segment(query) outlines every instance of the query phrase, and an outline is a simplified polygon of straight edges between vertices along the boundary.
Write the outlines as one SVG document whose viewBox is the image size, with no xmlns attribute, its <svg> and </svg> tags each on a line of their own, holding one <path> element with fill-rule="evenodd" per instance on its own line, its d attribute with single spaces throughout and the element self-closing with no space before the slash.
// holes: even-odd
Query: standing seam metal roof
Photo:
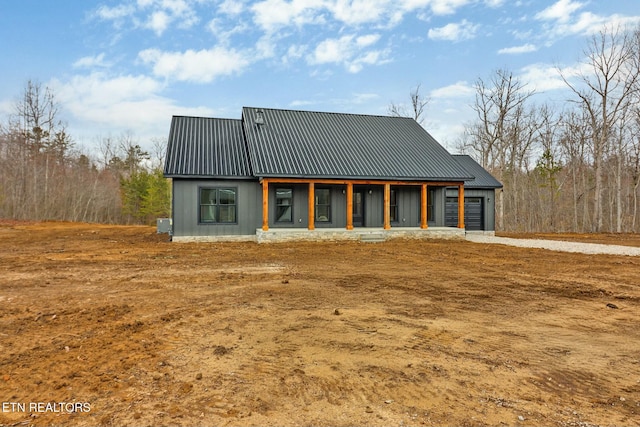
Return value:
<svg viewBox="0 0 640 427">
<path fill-rule="evenodd" d="M 243 112 L 243 125 L 254 174 L 259 177 L 351 178 L 356 179 L 435 180 L 446 181 L 470 180 L 474 177 L 466 170 L 414 120 L 408 118 L 286 110 L 244 107 Z M 264 124 L 256 124 L 257 110 L 263 111 Z"/>
<path fill-rule="evenodd" d="M 504 186 L 486 170 L 471 157 L 467 155 L 454 155 L 454 157 L 461 165 L 463 167 L 476 177 L 474 180 L 465 182 L 465 187 L 470 188 L 501 188 Z"/>
<path fill-rule="evenodd" d="M 173 116 L 172 120 L 167 149 L 164 173 L 166 177 L 190 177 L 249 178 L 253 176 L 249 162 L 242 126 L 241 120 L 204 118 L 177 116 Z"/>
<path fill-rule="evenodd" d="M 168 177 L 203 178 L 234 178 L 279 177 L 437 181 L 461 181 L 474 179 L 474 172 L 450 154 L 413 119 L 394 117 L 300 111 L 244 107 L 241 120 L 174 116 L 171 123 L 164 174 Z M 263 112 L 264 124 L 256 124 L 256 113 L 259 109 Z"/>
</svg>

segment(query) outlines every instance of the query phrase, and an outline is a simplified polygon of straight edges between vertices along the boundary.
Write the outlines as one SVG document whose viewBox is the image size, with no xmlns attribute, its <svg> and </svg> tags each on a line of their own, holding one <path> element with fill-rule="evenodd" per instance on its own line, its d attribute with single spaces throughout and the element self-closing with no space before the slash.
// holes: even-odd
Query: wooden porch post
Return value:
<svg viewBox="0 0 640 427">
<path fill-rule="evenodd" d="M 465 228 L 464 215 L 464 183 L 458 185 L 458 228 Z"/>
<path fill-rule="evenodd" d="M 315 230 L 315 222 L 314 224 L 315 216 L 315 198 L 314 183 L 310 181 L 309 186 L 308 193 L 308 230 Z"/>
<path fill-rule="evenodd" d="M 427 205 L 428 201 L 427 194 L 427 184 L 422 184 L 421 187 L 421 211 L 420 228 L 424 229 L 428 228 L 427 217 Z"/>
<path fill-rule="evenodd" d="M 346 218 L 346 230 L 353 230 L 353 182 L 348 182 L 346 186 L 346 207 L 347 205 L 346 213 L 347 217 Z"/>
<path fill-rule="evenodd" d="M 386 230 L 390 229 L 390 184 L 385 182 L 384 187 L 384 195 L 383 199 L 384 213 L 383 218 L 384 216 L 384 223 L 383 228 Z"/>
<path fill-rule="evenodd" d="M 262 179 L 262 191 L 263 195 L 262 196 L 263 200 L 262 201 L 262 231 L 269 231 L 268 218 L 269 218 L 268 211 L 269 213 L 268 204 L 268 198 L 269 192 L 268 190 L 269 184 L 267 179 Z"/>
</svg>

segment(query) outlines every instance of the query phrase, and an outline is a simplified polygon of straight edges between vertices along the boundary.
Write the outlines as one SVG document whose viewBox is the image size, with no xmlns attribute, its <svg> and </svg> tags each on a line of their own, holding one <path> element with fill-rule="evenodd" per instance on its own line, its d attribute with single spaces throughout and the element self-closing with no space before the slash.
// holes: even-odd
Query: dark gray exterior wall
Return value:
<svg viewBox="0 0 640 427">
<path fill-rule="evenodd" d="M 434 189 L 435 190 L 434 199 L 434 216 L 435 218 L 433 226 L 441 227 L 445 225 L 445 187 L 439 187 Z M 431 223 L 428 224 L 431 225 Z"/>
<path fill-rule="evenodd" d="M 214 180 L 173 178 L 173 234 L 177 237 L 231 236 L 254 235 L 262 225 L 262 186 L 257 180 Z M 286 184 L 270 183 L 269 188 L 269 228 L 308 228 L 308 184 Z M 237 188 L 237 222 L 233 224 L 199 224 L 199 188 Z M 398 220 L 391 223 L 391 227 L 420 227 L 420 187 L 404 186 L 393 187 L 398 193 Z M 354 191 L 363 190 L 364 200 L 364 227 L 383 227 L 383 187 L 379 185 L 354 185 Z M 329 222 L 315 221 L 315 228 L 346 228 L 346 185 L 327 185 L 315 184 L 316 189 L 329 188 L 331 192 L 331 218 Z M 276 192 L 278 188 L 293 188 L 293 222 L 276 222 Z M 444 226 L 446 195 L 453 197 L 457 196 L 457 190 L 445 189 L 441 187 L 430 187 L 433 192 L 434 218 L 429 222 L 429 226 Z M 485 209 L 487 225 L 493 226 L 494 222 L 493 214 L 494 210 L 493 190 L 466 190 L 465 195 L 469 197 L 484 197 L 489 206 Z"/>
<path fill-rule="evenodd" d="M 269 228 L 308 228 L 308 185 L 271 183 L 269 187 Z M 398 220 L 391 223 L 391 227 L 420 227 L 420 206 L 421 196 L 419 187 L 407 186 L 393 187 L 398 193 Z M 383 203 L 384 191 L 381 185 L 354 185 L 354 191 L 362 191 L 364 196 L 364 227 L 383 227 Z M 315 228 L 346 228 L 346 185 L 326 185 L 316 184 L 315 189 L 329 188 L 331 192 L 331 217 L 329 222 L 315 221 Z M 293 222 L 276 222 L 276 190 L 280 188 L 293 190 Z M 445 200 L 443 187 L 431 187 L 429 191 L 433 191 L 434 219 L 429 221 L 429 226 L 443 226 L 445 215 L 444 206 Z"/>
<path fill-rule="evenodd" d="M 308 228 L 308 184 L 285 184 L 271 183 L 269 186 L 269 228 Z M 326 185 L 316 184 L 314 188 L 319 189 L 330 188 L 331 202 L 331 216 L 329 222 L 314 221 L 316 228 L 346 228 L 346 196 L 345 186 L 341 185 Z M 293 222 L 276 222 L 276 191 L 281 188 L 284 189 L 293 189 Z"/>
<path fill-rule="evenodd" d="M 173 204 L 172 208 L 173 224 L 173 235 L 178 237 L 211 236 L 254 235 L 256 231 L 261 225 L 262 188 L 258 181 L 248 180 L 202 180 L 173 178 Z M 200 187 L 213 188 L 237 188 L 237 195 L 236 214 L 237 224 L 199 224 L 199 191 Z"/>
<path fill-rule="evenodd" d="M 269 226 L 273 228 L 308 228 L 308 217 L 307 213 L 308 199 L 307 195 L 308 193 L 307 185 L 293 184 L 283 184 L 273 183 L 269 185 Z M 293 189 L 292 222 L 276 222 L 276 191 L 281 188 L 284 189 Z M 260 208 L 260 214 L 262 211 L 260 206 Z"/>
</svg>

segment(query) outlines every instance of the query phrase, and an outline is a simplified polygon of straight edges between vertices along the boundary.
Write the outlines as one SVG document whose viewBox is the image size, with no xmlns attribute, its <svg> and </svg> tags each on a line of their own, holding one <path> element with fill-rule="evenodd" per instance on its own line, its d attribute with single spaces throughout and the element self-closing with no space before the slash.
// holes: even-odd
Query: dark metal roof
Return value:
<svg viewBox="0 0 640 427">
<path fill-rule="evenodd" d="M 243 134 L 241 120 L 206 118 L 174 116 L 172 120 L 168 142 L 164 171 L 164 175 L 168 177 L 211 178 L 249 178 L 253 177 L 247 153 L 246 145 Z"/>
<path fill-rule="evenodd" d="M 475 179 L 470 181 L 465 181 L 465 188 L 501 188 L 504 186 L 471 157 L 467 155 L 454 155 L 454 157 L 464 169 L 465 169 L 471 174 L 475 176 Z"/>
<path fill-rule="evenodd" d="M 243 123 L 253 172 L 256 177 L 290 177 L 412 180 L 433 181 L 455 181 L 470 180 L 475 178 L 426 131 L 415 120 L 408 118 L 269 109 L 244 107 L 243 112 Z M 258 111 L 262 111 L 262 124 L 255 123 Z"/>
</svg>

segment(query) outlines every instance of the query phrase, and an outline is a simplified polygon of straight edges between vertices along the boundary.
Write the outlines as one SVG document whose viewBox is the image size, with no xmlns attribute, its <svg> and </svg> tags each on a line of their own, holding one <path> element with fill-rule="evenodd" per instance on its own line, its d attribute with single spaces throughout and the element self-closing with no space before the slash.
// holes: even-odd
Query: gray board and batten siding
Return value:
<svg viewBox="0 0 640 427">
<path fill-rule="evenodd" d="M 174 237 L 209 237 L 254 235 L 256 230 L 260 225 L 261 187 L 257 179 L 252 175 L 241 120 L 174 116 L 172 122 L 168 143 L 164 174 L 172 179 L 172 233 Z M 201 189 L 236 189 L 235 207 L 236 217 L 233 223 L 205 223 L 201 222 L 200 205 Z"/>
<path fill-rule="evenodd" d="M 256 229 L 260 227 L 261 221 L 261 212 L 260 208 L 262 199 L 261 186 L 257 180 L 232 180 L 178 179 L 174 178 L 172 187 L 173 195 L 173 237 L 210 237 L 255 235 Z M 237 219 L 231 223 L 205 223 L 201 221 L 200 206 L 200 194 L 202 189 L 212 189 L 210 188 L 231 189 L 236 190 L 235 210 Z"/>
<path fill-rule="evenodd" d="M 227 180 L 181 179 L 173 179 L 173 237 L 182 237 L 252 236 L 261 225 L 262 188 L 257 180 Z M 271 228 L 308 228 L 307 206 L 308 202 L 308 186 L 303 185 L 274 184 L 269 194 L 270 201 L 269 222 Z M 236 222 L 227 224 L 208 224 L 200 221 L 200 191 L 204 188 L 228 188 L 235 189 L 237 193 L 236 206 Z M 398 187 L 398 218 L 392 222 L 392 227 L 420 227 L 419 189 L 411 187 Z M 383 227 L 383 213 L 382 209 L 383 191 L 379 186 L 356 186 L 356 190 L 363 189 L 364 205 L 364 214 L 363 227 Z M 328 222 L 315 221 L 315 228 L 344 228 L 346 224 L 346 196 L 343 186 L 337 185 L 317 186 L 317 188 L 330 188 L 331 200 L 331 214 Z M 291 188 L 293 192 L 292 222 L 277 222 L 276 217 L 275 191 L 282 188 Z M 429 221 L 429 227 L 444 226 L 445 209 L 444 198 L 445 192 L 443 188 L 433 188 L 434 211 L 433 219 Z"/>
<path fill-rule="evenodd" d="M 269 194 L 269 228 L 308 228 L 308 186 L 303 184 L 282 184 L 274 183 Z M 405 186 L 393 187 L 397 194 L 397 217 L 391 223 L 391 227 L 420 227 L 420 187 Z M 354 193 L 361 193 L 362 222 L 355 227 L 370 227 L 379 228 L 383 227 L 383 189 L 377 185 L 354 185 Z M 331 214 L 327 221 L 316 220 L 314 224 L 316 228 L 346 228 L 346 194 L 344 185 L 318 185 L 315 189 L 329 189 L 331 200 Z M 281 190 L 288 190 L 292 190 L 293 197 L 291 207 L 290 221 L 277 221 L 276 194 Z M 435 203 L 436 209 L 433 214 L 433 219 L 428 222 L 429 226 L 444 226 L 444 188 L 431 188 L 432 200 L 441 200 Z M 436 208 L 440 206 L 442 207 L 441 211 Z"/>
<path fill-rule="evenodd" d="M 504 186 L 490 174 L 480 165 L 468 155 L 454 155 L 453 157 L 467 170 L 474 175 L 475 179 L 465 182 L 465 229 L 468 231 L 495 231 L 495 191 Z M 445 210 L 445 226 L 456 226 L 457 222 L 458 208 L 458 191 L 455 187 L 446 189 Z"/>
<path fill-rule="evenodd" d="M 465 189 L 465 229 L 468 231 L 495 231 L 495 189 Z M 451 188 L 446 189 L 445 210 L 445 226 L 456 227 L 458 219 L 458 193 L 457 189 Z"/>
</svg>

